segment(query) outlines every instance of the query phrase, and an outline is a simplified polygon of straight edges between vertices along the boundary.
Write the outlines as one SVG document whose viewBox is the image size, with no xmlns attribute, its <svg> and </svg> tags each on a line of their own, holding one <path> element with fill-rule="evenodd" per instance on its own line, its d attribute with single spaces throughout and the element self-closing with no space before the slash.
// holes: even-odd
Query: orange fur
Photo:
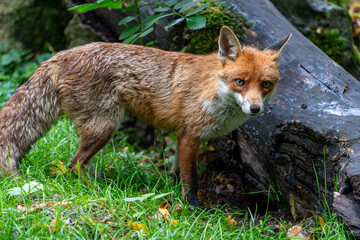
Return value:
<svg viewBox="0 0 360 240">
<path fill-rule="evenodd" d="M 276 61 L 280 53 L 276 49 L 263 51 L 248 47 L 242 47 L 236 37 L 229 28 L 223 27 L 220 32 L 219 45 L 219 54 L 215 53 L 199 56 L 176 52 L 170 52 L 152 48 L 118 43 L 93 43 L 60 52 L 42 64 L 30 79 L 16 91 L 0 111 L 0 167 L 4 175 L 19 170 L 18 163 L 31 146 L 56 120 L 62 111 L 74 122 L 80 138 L 79 149 L 68 165 L 74 172 L 78 173 L 78 165 L 82 168 L 90 163 L 91 159 L 109 140 L 120 123 L 125 113 L 129 112 L 157 128 L 176 132 L 179 137 L 178 167 L 174 167 L 175 171 L 179 171 L 182 179 L 184 196 L 194 205 L 200 204 L 196 196 L 197 187 L 196 183 L 197 153 L 201 139 L 207 139 L 223 135 L 232 130 L 249 116 L 259 114 L 253 109 L 257 104 L 260 112 L 264 100 L 273 92 L 279 76 Z M 236 86 L 236 79 L 244 79 L 245 86 Z M 265 89 L 262 85 L 264 81 L 270 81 L 273 85 Z"/>
</svg>

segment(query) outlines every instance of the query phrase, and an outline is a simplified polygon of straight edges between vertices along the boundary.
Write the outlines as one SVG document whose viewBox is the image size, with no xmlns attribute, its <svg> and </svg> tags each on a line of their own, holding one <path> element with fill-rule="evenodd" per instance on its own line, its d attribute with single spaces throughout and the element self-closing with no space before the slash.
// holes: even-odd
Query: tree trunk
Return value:
<svg viewBox="0 0 360 240">
<path fill-rule="evenodd" d="M 281 191 L 282 201 L 290 207 L 295 218 L 311 215 L 311 211 L 320 211 L 327 207 L 322 200 L 327 199 L 328 205 L 344 216 L 348 223 L 354 230 L 356 235 L 360 234 L 360 111 L 360 83 L 307 39 L 290 24 L 268 0 L 226 0 L 227 4 L 234 6 L 234 10 L 246 14 L 249 20 L 254 22 L 254 27 L 246 35 L 247 43 L 258 47 L 263 48 L 291 33 L 293 35 L 283 52 L 279 66 L 281 77 L 276 94 L 261 116 L 249 120 L 241 126 L 231 136 L 213 141 L 216 149 L 221 151 L 225 162 L 245 169 L 244 177 L 260 190 L 268 190 L 270 185 L 272 189 Z M 276 204 L 276 196 L 272 194 L 271 201 Z"/>
</svg>

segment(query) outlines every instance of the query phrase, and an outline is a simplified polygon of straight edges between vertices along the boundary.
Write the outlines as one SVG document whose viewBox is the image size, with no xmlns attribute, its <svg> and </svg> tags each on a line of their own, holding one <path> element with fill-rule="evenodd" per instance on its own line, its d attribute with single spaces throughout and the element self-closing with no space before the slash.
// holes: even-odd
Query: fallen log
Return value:
<svg viewBox="0 0 360 240">
<path fill-rule="evenodd" d="M 360 235 L 360 86 L 360 82 L 352 76 L 331 59 L 293 27 L 281 13 L 267 0 L 226 0 L 227 4 L 233 6 L 235 11 L 245 14 L 249 20 L 254 22 L 254 27 L 246 33 L 246 40 L 248 44 L 263 48 L 289 34 L 294 34 L 283 52 L 282 59 L 279 66 L 281 78 L 276 95 L 261 116 L 251 119 L 241 126 L 230 136 L 214 141 L 215 148 L 220 152 L 224 162 L 243 169 L 244 177 L 259 190 L 267 190 L 271 188 L 281 192 L 282 202 L 292 209 L 294 219 L 311 215 L 311 211 L 321 211 L 330 206 L 340 213 L 352 228 L 355 235 Z M 278 200 L 272 194 L 271 200 L 275 205 Z M 324 205 L 324 199 L 328 205 Z"/>
</svg>

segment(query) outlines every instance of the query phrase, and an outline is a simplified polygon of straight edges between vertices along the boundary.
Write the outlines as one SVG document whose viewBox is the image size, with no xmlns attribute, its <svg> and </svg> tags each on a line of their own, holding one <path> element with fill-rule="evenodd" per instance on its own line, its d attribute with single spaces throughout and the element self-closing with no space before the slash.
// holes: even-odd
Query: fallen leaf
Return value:
<svg viewBox="0 0 360 240">
<path fill-rule="evenodd" d="M 202 193 L 204 192 L 198 191 L 197 194 L 198 199 L 203 201 L 207 201 L 206 200 L 205 194 Z"/>
<path fill-rule="evenodd" d="M 25 213 L 26 211 L 26 206 L 25 208 L 24 204 L 20 204 L 16 206 L 16 210 L 20 212 L 21 213 Z"/>
<path fill-rule="evenodd" d="M 169 218 L 170 216 L 170 211 L 169 213 L 168 209 L 164 208 L 160 208 L 159 206 L 158 210 L 163 217 L 164 218 Z"/>
<path fill-rule="evenodd" d="M 175 228 L 178 224 L 178 221 L 176 219 L 172 219 L 172 224 Z"/>
<path fill-rule="evenodd" d="M 301 238 L 304 239 L 309 240 L 311 239 L 307 230 L 303 228 L 299 225 L 296 225 L 287 230 L 287 234 L 290 239 L 297 239 Z"/>
<path fill-rule="evenodd" d="M 65 208 L 68 207 L 74 203 L 71 201 L 65 201 L 61 203 L 61 206 Z"/>
<path fill-rule="evenodd" d="M 56 176 L 61 174 L 64 175 L 66 174 L 67 170 L 63 162 L 59 160 L 55 160 L 51 163 L 52 165 L 48 168 L 50 169 L 50 173 L 51 175 L 55 175 Z"/>
<path fill-rule="evenodd" d="M 83 221 L 92 225 L 96 225 L 95 221 L 93 220 L 91 216 L 85 216 L 87 217 L 80 216 L 80 217 Z"/>
<path fill-rule="evenodd" d="M 323 229 L 327 229 L 326 225 L 322 217 L 320 216 L 318 216 L 318 219 L 320 224 Z"/>
<path fill-rule="evenodd" d="M 49 233 L 55 233 L 59 231 L 60 229 L 59 222 L 60 222 L 58 218 L 56 217 L 54 217 L 50 224 L 48 229 Z"/>
<path fill-rule="evenodd" d="M 145 194 L 149 193 L 149 192 L 147 188 L 143 188 L 139 190 L 139 192 Z"/>
<path fill-rule="evenodd" d="M 317 26 L 316 31 L 317 34 L 321 34 L 323 32 L 324 28 L 322 27 L 318 27 Z"/>
<path fill-rule="evenodd" d="M 228 214 L 226 218 L 226 224 L 231 227 L 236 226 L 238 223 L 235 219 L 234 220 L 230 214 Z"/>
<path fill-rule="evenodd" d="M 214 149 L 213 145 L 209 145 L 211 144 L 207 145 L 207 150 L 211 152 L 215 151 L 215 147 Z"/>
<path fill-rule="evenodd" d="M 128 222 L 129 227 L 133 230 L 139 230 L 143 229 L 144 233 L 147 231 L 146 225 L 145 227 L 143 224 L 139 223 L 135 223 L 131 221 Z"/>
<path fill-rule="evenodd" d="M 156 213 L 154 218 L 157 219 L 165 219 L 173 225 L 174 227 L 178 225 L 178 221 L 175 219 L 173 219 L 171 218 L 169 210 L 167 208 L 163 208 L 159 207 L 158 210 L 160 214 L 160 215 L 157 214 Z"/>
<path fill-rule="evenodd" d="M 106 205 L 105 207 L 105 200 L 103 199 L 101 199 L 101 204 L 100 209 L 105 209 Z"/>
<path fill-rule="evenodd" d="M 42 208 L 47 207 L 47 208 L 51 208 L 55 207 L 55 209 L 58 205 L 58 203 L 53 201 L 50 201 L 46 202 L 45 203 L 43 202 L 39 204 L 35 204 L 36 207 Z"/>
<path fill-rule="evenodd" d="M 182 204 L 178 203 L 175 205 L 175 209 L 178 214 L 181 214 L 182 210 Z"/>
<path fill-rule="evenodd" d="M 170 208 L 168 203 L 164 200 L 163 201 L 162 199 L 161 204 L 159 208 L 163 208 L 168 209 Z"/>
</svg>

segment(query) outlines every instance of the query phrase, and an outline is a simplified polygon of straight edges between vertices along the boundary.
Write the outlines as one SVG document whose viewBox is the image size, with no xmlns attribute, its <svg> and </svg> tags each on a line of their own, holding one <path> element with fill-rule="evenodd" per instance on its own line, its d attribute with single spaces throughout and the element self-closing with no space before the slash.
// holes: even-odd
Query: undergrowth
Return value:
<svg viewBox="0 0 360 240">
<path fill-rule="evenodd" d="M 169 174 L 166 158 L 159 158 L 162 148 L 140 149 L 128 141 L 128 132 L 117 132 L 115 137 L 92 159 L 95 167 L 106 174 L 105 180 L 101 181 L 91 176 L 77 177 L 65 167 L 75 153 L 79 144 L 73 125 L 66 117 L 61 117 L 57 124 L 42 138 L 36 143 L 22 161 L 20 165 L 23 177 L 16 178 L 6 177 L 0 179 L 0 239 L 118 239 L 122 238 L 155 239 L 290 239 L 291 227 L 298 226 L 306 232 L 311 239 L 347 239 L 351 237 L 346 231 L 345 224 L 339 221 L 335 213 L 328 210 L 323 213 L 314 213 L 311 221 L 296 222 L 292 223 L 281 218 L 275 219 L 266 213 L 264 217 L 245 209 L 232 209 L 227 206 L 211 206 L 211 208 L 195 208 L 182 201 L 180 184 L 174 184 Z M 15 89 L 31 75 L 42 59 L 46 59 L 49 55 L 40 55 L 37 59 L 27 53 L 9 49 L 5 45 L 1 50 L 0 76 L 2 80 L 0 90 L 11 89 L 10 93 L 0 95 L 0 101 L 3 103 Z"/>
<path fill-rule="evenodd" d="M 258 214 L 243 210 L 230 209 L 225 206 L 215 206 L 210 209 L 196 209 L 181 200 L 181 188 L 179 184 L 174 184 L 168 173 L 167 168 L 156 167 L 156 152 L 147 150 L 137 151 L 129 150 L 127 142 L 114 140 L 121 139 L 122 132 L 93 158 L 95 166 L 109 176 L 103 183 L 89 176 L 82 179 L 69 172 L 64 166 L 75 153 L 78 145 L 78 139 L 73 128 L 73 124 L 63 116 L 59 121 L 32 149 L 26 156 L 20 166 L 25 178 L 4 178 L 0 180 L 0 235 L 5 239 L 37 239 L 42 238 L 67 239 L 118 239 L 122 238 L 185 239 L 288 239 L 288 230 L 292 223 L 266 216 L 260 221 Z M 299 224 L 317 239 L 347 239 L 344 224 L 338 221 L 333 213 L 325 212 L 310 225 L 306 221 Z M 10 194 L 8 190 L 23 186 L 31 181 L 37 184 L 32 193 L 26 191 Z M 276 225 L 268 223 L 277 221 Z"/>
</svg>

